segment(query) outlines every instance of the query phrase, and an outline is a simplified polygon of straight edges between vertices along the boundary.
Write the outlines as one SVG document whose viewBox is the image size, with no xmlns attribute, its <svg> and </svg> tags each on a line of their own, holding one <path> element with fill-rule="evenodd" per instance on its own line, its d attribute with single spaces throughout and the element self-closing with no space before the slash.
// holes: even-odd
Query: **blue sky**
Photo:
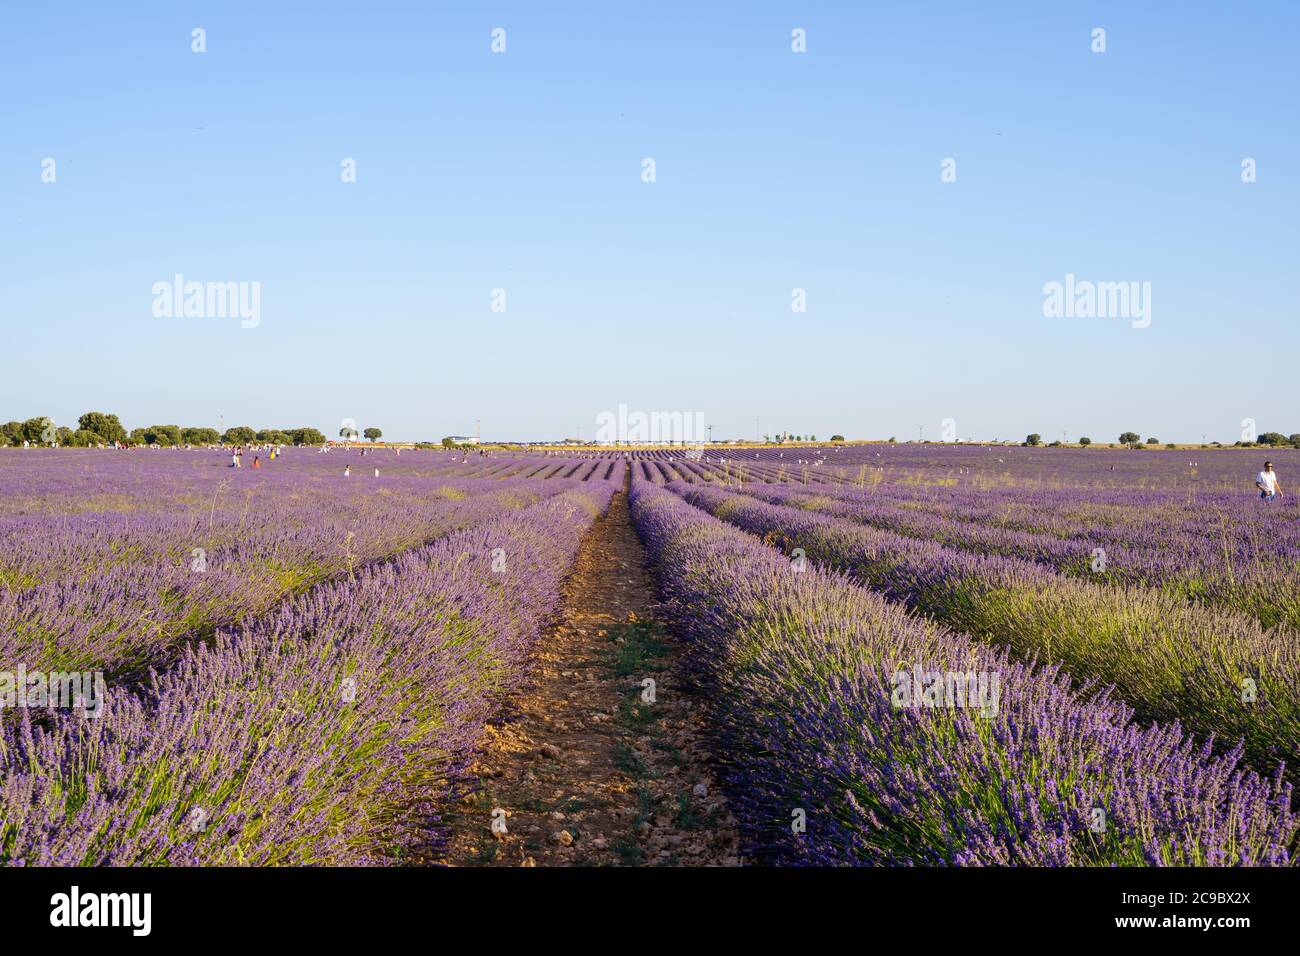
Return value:
<svg viewBox="0 0 1300 956">
<path fill-rule="evenodd" d="M 1112 436 L 1130 427 L 1165 440 L 1235 439 L 1246 416 L 1263 430 L 1300 431 L 1296 391 L 1299 174 L 1300 9 L 1294 3 L 1043 3 L 250 3 L 21 4 L 8 12 L 0 40 L 0 244 L 5 352 L 0 421 L 50 414 L 62 425 L 90 407 L 119 413 L 127 425 L 311 425 L 333 434 L 345 417 L 403 439 L 470 433 L 479 418 L 486 438 L 593 437 L 597 414 L 618 408 L 704 413 L 717 438 L 783 429 L 827 437 L 939 437 L 942 419 L 955 418 L 959 438 Z M 1135 330 L 1127 319 L 1044 318 L 1042 285 L 1070 274 L 1095 281 L 1150 281 L 1151 327 Z M 155 318 L 151 287 L 179 272 L 188 280 L 260 282 L 260 325 L 242 329 L 237 318 Z M 807 289 L 807 312 L 791 312 L 791 289 Z M 192 28 L 206 29 L 207 53 L 191 53 Z M 793 28 L 807 30 L 807 53 L 790 52 Z M 1244 157 L 1256 159 L 1258 182 L 1241 183 Z M 506 29 L 506 54 L 490 52 L 494 27 Z M 957 182 L 940 182 L 940 163 L 955 158 Z M 357 182 L 340 181 L 343 159 L 357 160 Z M 1106 53 L 1091 52 L 1093 28 L 1106 29 Z M 492 289 L 506 289 L 506 312 L 491 311 Z M 656 182 L 640 181 L 644 157 L 656 160 Z M 56 160 L 56 183 L 41 182 L 43 159 Z"/>
</svg>

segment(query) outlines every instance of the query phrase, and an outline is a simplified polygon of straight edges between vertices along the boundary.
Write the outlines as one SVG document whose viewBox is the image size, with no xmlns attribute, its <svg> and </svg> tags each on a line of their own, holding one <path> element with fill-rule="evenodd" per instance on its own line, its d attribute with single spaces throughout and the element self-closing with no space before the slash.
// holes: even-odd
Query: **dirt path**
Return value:
<svg viewBox="0 0 1300 956">
<path fill-rule="evenodd" d="M 626 493 L 621 491 L 584 539 L 574 571 L 566 585 L 562 617 L 542 638 L 533 683 L 507 715 L 486 728 L 486 748 L 474 769 L 480 788 L 462 801 L 447 862 L 461 866 L 738 865 L 735 830 L 721 795 L 714 791 L 694 702 L 680 692 L 675 647 L 653 622 L 653 585 L 644 565 L 644 552 L 630 521 Z M 493 819 L 504 820 L 506 833 L 493 832 Z"/>
</svg>

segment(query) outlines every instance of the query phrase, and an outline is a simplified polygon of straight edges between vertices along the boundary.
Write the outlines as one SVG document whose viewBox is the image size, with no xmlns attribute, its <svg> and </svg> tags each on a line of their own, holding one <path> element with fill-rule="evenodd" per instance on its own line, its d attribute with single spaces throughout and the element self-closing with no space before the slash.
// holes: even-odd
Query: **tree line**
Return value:
<svg viewBox="0 0 1300 956">
<path fill-rule="evenodd" d="M 1254 441 L 1239 441 L 1234 443 L 1234 447 L 1253 447 L 1257 446 L 1280 447 L 1290 446 L 1300 449 L 1300 433 L 1295 433 L 1288 436 L 1278 432 L 1266 432 L 1258 435 Z M 1132 449 L 1157 446 L 1161 443 L 1154 437 L 1148 437 L 1144 442 L 1139 433 L 1132 431 L 1125 431 L 1118 436 L 1118 443 Z M 1022 444 L 1031 447 L 1042 445 L 1042 436 L 1037 433 L 1030 433 Z M 1085 448 L 1093 443 L 1090 437 L 1080 437 L 1077 443 Z M 1061 446 L 1062 442 L 1053 441 L 1051 447 Z M 1165 448 L 1177 447 L 1172 443 L 1166 443 Z M 1220 442 L 1211 442 L 1212 446 L 1221 446 Z"/>
<path fill-rule="evenodd" d="M 229 444 L 323 445 L 326 441 L 324 434 L 313 427 L 255 430 L 248 426 L 234 426 L 222 432 L 209 427 L 183 427 L 176 425 L 155 425 L 127 430 L 117 415 L 93 411 L 80 415 L 76 430 L 66 426 L 56 426 L 49 417 L 33 418 L 23 422 L 11 421 L 0 426 L 0 445 L 22 446 L 24 442 L 34 445 L 56 445 L 66 447 L 91 447 L 106 444 L 175 446 Z"/>
</svg>

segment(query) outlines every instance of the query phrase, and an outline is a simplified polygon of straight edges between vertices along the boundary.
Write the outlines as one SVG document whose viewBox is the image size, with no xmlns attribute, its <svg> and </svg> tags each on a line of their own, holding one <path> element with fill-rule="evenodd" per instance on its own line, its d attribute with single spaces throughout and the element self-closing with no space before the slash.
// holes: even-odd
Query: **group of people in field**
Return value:
<svg viewBox="0 0 1300 956">
<path fill-rule="evenodd" d="M 242 463 L 245 450 L 245 446 L 239 445 L 233 447 L 231 451 L 231 468 L 242 468 Z M 271 445 L 265 449 L 268 453 L 268 461 L 274 461 L 281 455 L 282 447 Z M 254 455 L 251 467 L 256 470 L 262 468 L 260 455 Z M 250 447 L 249 451 L 258 450 Z"/>
<path fill-rule="evenodd" d="M 1278 500 L 1284 496 L 1280 481 L 1271 461 L 1264 461 L 1262 470 L 1256 475 L 1255 484 L 1261 500 L 1270 502 Z M 231 468 L 241 468 L 245 449 L 242 444 L 231 448 Z M 267 446 L 269 461 L 275 461 L 282 453 L 282 446 Z M 255 455 L 251 467 L 255 469 L 261 469 L 261 455 Z M 351 475 L 351 464 L 345 466 L 344 477 Z M 330 449 L 330 445 L 320 447 L 320 453 L 327 453 Z M 367 448 L 361 448 L 361 457 L 367 454 Z M 479 449 L 477 455 L 485 456 L 485 450 Z M 374 468 L 375 477 L 379 477 L 379 468 Z M 468 456 L 464 456 L 461 462 L 468 463 Z M 249 451 L 257 450 L 257 446 L 250 446 Z M 400 457 L 400 448 L 396 453 Z"/>
</svg>

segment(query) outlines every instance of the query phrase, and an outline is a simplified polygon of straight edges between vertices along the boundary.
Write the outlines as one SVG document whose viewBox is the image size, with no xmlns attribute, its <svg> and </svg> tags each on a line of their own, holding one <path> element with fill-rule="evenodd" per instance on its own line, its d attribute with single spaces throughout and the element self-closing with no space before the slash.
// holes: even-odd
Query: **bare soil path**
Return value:
<svg viewBox="0 0 1300 956">
<path fill-rule="evenodd" d="M 695 702 L 682 692 L 676 647 L 653 621 L 654 590 L 640 542 L 631 524 L 626 491 L 616 494 L 606 515 L 598 519 L 586 536 L 567 586 L 560 620 L 542 638 L 532 684 L 509 711 L 485 730 L 485 749 L 473 769 L 479 786 L 458 805 L 447 863 L 460 866 L 739 865 L 733 820 L 712 781 Z"/>
</svg>

